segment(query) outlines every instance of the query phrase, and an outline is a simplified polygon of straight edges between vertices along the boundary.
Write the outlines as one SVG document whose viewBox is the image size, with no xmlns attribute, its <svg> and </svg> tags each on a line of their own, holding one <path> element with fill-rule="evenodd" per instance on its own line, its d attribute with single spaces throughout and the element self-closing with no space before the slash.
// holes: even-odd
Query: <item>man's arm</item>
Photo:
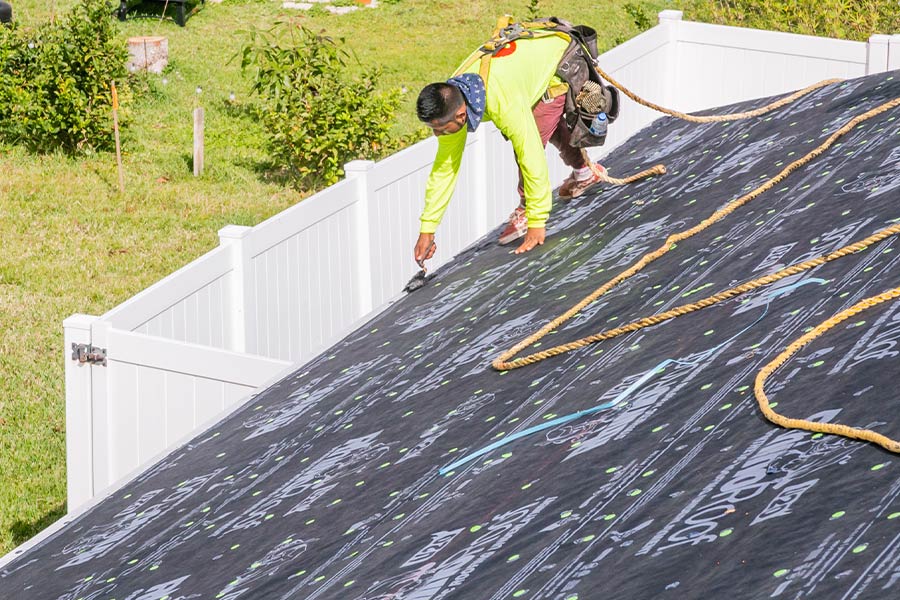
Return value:
<svg viewBox="0 0 900 600">
<path fill-rule="evenodd" d="M 545 225 L 552 207 L 552 192 L 544 147 L 531 108 L 523 104 L 502 111 L 501 116 L 495 119 L 495 123 L 513 145 L 518 165 L 522 173 L 528 228 L 525 237 L 514 253 L 518 254 L 529 251 L 545 242 Z"/>
<path fill-rule="evenodd" d="M 420 218 L 421 222 L 420 233 L 435 233 L 452 196 L 458 176 L 467 137 L 467 132 L 465 126 L 455 133 L 438 137 L 438 149 L 425 190 L 425 205 Z"/>
<path fill-rule="evenodd" d="M 552 192 L 545 152 L 533 114 L 529 106 L 520 105 L 506 107 L 494 122 L 501 131 L 512 143 L 518 165 L 523 174 L 524 194 L 526 205 L 526 215 L 529 228 L 544 228 L 552 206 Z"/>
</svg>

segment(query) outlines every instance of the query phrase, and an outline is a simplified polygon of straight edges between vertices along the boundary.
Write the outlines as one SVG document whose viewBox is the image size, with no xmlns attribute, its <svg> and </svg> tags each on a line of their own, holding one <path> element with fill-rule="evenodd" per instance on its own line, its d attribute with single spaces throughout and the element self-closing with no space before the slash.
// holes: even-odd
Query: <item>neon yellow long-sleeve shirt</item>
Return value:
<svg viewBox="0 0 900 600">
<path fill-rule="evenodd" d="M 514 47 L 492 58 L 486 89 L 486 105 L 483 120 L 492 122 L 512 144 L 519 167 L 523 175 L 528 227 L 544 227 L 552 206 L 552 192 L 544 149 L 531 109 L 541 98 L 555 78 L 557 66 L 568 45 L 566 39 L 556 36 L 538 38 L 517 40 Z M 425 205 L 421 217 L 420 233 L 434 233 L 443 216 L 455 188 L 467 136 L 467 127 L 455 133 L 438 137 L 438 151 L 425 189 Z M 480 61 L 476 61 L 463 72 L 478 73 Z"/>
</svg>

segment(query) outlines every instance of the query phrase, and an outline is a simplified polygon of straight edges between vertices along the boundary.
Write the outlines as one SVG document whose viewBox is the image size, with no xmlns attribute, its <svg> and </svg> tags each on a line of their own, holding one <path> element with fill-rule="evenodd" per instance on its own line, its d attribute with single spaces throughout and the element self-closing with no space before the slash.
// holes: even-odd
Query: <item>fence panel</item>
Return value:
<svg viewBox="0 0 900 600">
<path fill-rule="evenodd" d="M 683 22 L 680 26 L 679 39 L 675 53 L 677 76 L 676 96 L 673 108 L 687 112 L 725 105 L 748 99 L 786 93 L 828 78 L 849 78 L 865 75 L 867 71 L 867 43 L 813 37 L 801 35 Z"/>
<path fill-rule="evenodd" d="M 70 511 L 165 451 L 174 447 L 199 427 L 211 422 L 257 388 L 290 367 L 291 363 L 242 354 L 109 328 L 107 323 L 94 321 L 92 331 L 93 341 L 104 344 L 109 356 L 106 366 L 76 365 L 72 373 L 86 373 L 92 380 L 93 393 L 90 404 L 72 402 L 72 396 L 67 397 L 67 427 L 78 426 L 77 431 L 70 430 L 67 439 L 67 468 L 70 475 L 68 498 Z M 84 431 L 91 431 L 89 440 L 81 439 Z"/>
<path fill-rule="evenodd" d="M 900 69 L 900 34 L 895 34 L 890 37 L 889 43 L 888 58 L 885 70 L 893 70 Z"/>
<path fill-rule="evenodd" d="M 233 307 L 229 291 L 233 283 L 231 276 L 233 267 L 229 250 L 219 246 L 171 275 L 103 315 L 103 319 L 117 329 L 139 332 L 185 342 L 201 344 L 217 348 L 228 348 L 232 342 L 232 329 L 229 320 Z"/>
<path fill-rule="evenodd" d="M 354 236 L 355 226 L 354 204 L 358 201 L 358 185 L 352 180 L 344 180 L 253 228 L 245 241 L 249 264 L 245 285 L 249 286 L 248 307 L 252 329 L 247 339 L 247 352 L 280 360 L 301 361 L 316 353 L 357 318 L 360 312 Z"/>
<path fill-rule="evenodd" d="M 429 138 L 377 163 L 371 172 L 368 183 L 369 261 L 367 265 L 371 273 L 372 301 L 374 307 L 379 307 L 400 293 L 403 287 L 417 269 L 412 259 L 412 249 L 416 240 L 424 190 L 437 147 L 436 138 Z M 450 235 L 447 240 L 441 239 L 438 244 L 438 251 L 433 266 L 450 259 Z M 450 204 L 455 204 L 462 196 L 458 190 Z M 474 140 L 470 137 L 468 144 L 472 144 Z"/>
<path fill-rule="evenodd" d="M 510 143 L 506 141 L 497 128 L 492 126 L 484 130 L 485 148 L 484 159 L 486 179 L 483 186 L 482 193 L 485 203 L 485 232 L 490 231 L 505 222 L 514 208 L 518 205 L 519 199 L 516 190 L 516 184 L 518 180 L 518 171 L 515 160 L 515 156 Z M 558 162 L 555 152 L 548 151 L 548 157 Z"/>
<path fill-rule="evenodd" d="M 667 85 L 670 80 L 668 73 L 672 67 L 670 63 L 671 25 L 667 24 L 655 28 L 601 55 L 599 62 L 601 68 L 620 83 L 638 96 L 663 105 L 668 104 L 670 93 Z M 639 104 L 627 97 L 624 93 L 620 93 L 620 116 L 610 128 L 605 145 L 592 151 L 592 156 L 602 156 L 618 146 L 638 131 L 662 115 Z M 610 174 L 619 176 L 626 175 L 613 172 Z"/>
</svg>

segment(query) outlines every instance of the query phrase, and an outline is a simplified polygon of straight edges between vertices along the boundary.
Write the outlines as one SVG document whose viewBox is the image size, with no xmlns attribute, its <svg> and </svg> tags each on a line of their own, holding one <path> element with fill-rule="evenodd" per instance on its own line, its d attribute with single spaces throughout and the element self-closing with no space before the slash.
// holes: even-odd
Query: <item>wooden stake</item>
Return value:
<svg viewBox="0 0 900 600">
<path fill-rule="evenodd" d="M 198 176 L 202 175 L 204 164 L 204 111 L 203 107 L 196 107 L 193 112 L 194 133 L 193 156 L 193 170 L 194 176 Z"/>
<path fill-rule="evenodd" d="M 112 103 L 112 107 L 114 127 L 116 153 L 118 174 L 119 190 L 121 194 L 125 194 L 124 175 L 120 142 L 119 126 L 117 113 L 118 109 L 118 100 L 116 88 L 114 82 L 111 83 Z"/>
</svg>

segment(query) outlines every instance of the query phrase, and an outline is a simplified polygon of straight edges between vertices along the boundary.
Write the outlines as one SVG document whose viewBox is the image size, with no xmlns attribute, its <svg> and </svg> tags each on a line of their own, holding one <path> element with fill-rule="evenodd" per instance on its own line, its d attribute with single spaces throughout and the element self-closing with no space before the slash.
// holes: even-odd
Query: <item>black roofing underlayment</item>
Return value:
<svg viewBox="0 0 900 600">
<path fill-rule="evenodd" d="M 119 600 L 236 599 L 403 599 L 888 598 L 900 598 L 900 460 L 874 444 L 778 428 L 761 418 L 751 387 L 757 370 L 807 329 L 865 297 L 900 285 L 900 241 L 894 236 L 866 250 L 690 315 L 501 375 L 488 366 L 497 353 L 563 311 L 662 241 L 755 187 L 816 146 L 850 118 L 900 94 L 897 71 L 831 85 L 763 118 L 697 125 L 668 118 L 657 120 L 604 161 L 620 177 L 662 161 L 670 173 L 631 186 L 603 189 L 569 204 L 557 203 L 544 247 L 519 257 L 495 243 L 496 232 L 462 254 L 422 289 L 404 298 L 321 357 L 259 394 L 245 406 L 0 571 L 0 598 Z M 863 238 L 900 218 L 900 108 L 860 124 L 832 148 L 777 186 L 651 264 L 543 341 L 544 348 L 685 303 Z M 900 438 L 900 403 L 896 387 L 900 348 L 900 302 L 887 302 L 839 325 L 806 347 L 768 380 L 767 394 L 786 415 L 867 427 Z M 615 407 L 520 439 L 440 476 L 438 469 L 509 434 L 612 400 Z M 634 389 L 634 383 L 667 359 L 674 361 Z M 763 105 L 755 100 L 728 111 Z"/>
</svg>

